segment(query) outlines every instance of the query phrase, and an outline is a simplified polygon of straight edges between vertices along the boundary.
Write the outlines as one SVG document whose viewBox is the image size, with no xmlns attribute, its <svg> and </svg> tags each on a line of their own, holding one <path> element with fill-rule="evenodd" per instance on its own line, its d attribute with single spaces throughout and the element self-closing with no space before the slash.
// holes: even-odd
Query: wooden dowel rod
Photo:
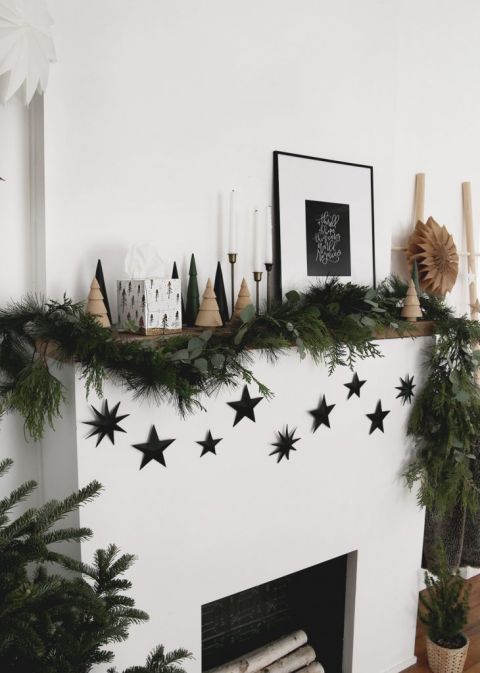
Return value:
<svg viewBox="0 0 480 673">
<path fill-rule="evenodd" d="M 479 315 L 477 297 L 476 262 L 473 222 L 472 202 L 471 191 L 471 186 L 470 182 L 462 182 L 463 203 L 466 238 L 467 249 L 468 253 L 468 271 L 471 278 L 468 284 L 469 288 L 469 295 L 471 318 L 478 321 Z"/>
<path fill-rule="evenodd" d="M 413 226 L 414 228 L 419 220 L 424 222 L 425 189 L 425 173 L 416 173 L 415 188 L 415 195 L 414 218 Z"/>
</svg>

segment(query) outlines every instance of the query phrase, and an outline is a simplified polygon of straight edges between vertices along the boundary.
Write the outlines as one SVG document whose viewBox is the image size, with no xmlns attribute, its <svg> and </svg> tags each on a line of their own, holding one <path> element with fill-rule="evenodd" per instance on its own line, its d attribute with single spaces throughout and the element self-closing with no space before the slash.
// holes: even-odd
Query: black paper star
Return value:
<svg viewBox="0 0 480 673">
<path fill-rule="evenodd" d="M 98 435 L 96 446 L 98 446 L 105 436 L 108 436 L 112 444 L 114 444 L 114 431 L 127 432 L 117 424 L 130 415 L 128 414 L 117 416 L 117 412 L 120 404 L 120 402 L 113 407 L 111 411 L 109 410 L 108 401 L 104 399 L 103 412 L 98 411 L 92 404 L 92 409 L 96 417 L 95 421 L 88 421 L 83 423 L 93 426 L 93 428 L 86 438 Z"/>
<path fill-rule="evenodd" d="M 216 451 L 215 446 L 223 439 L 221 438 L 215 439 L 213 438 L 210 430 L 206 433 L 206 437 L 204 441 L 197 441 L 196 443 L 202 446 L 202 450 L 201 457 L 210 452 L 216 455 Z"/>
<path fill-rule="evenodd" d="M 312 432 L 314 432 L 323 424 L 330 428 L 329 415 L 336 404 L 327 405 L 324 394 L 317 409 L 312 410 L 308 412 L 314 417 Z"/>
<path fill-rule="evenodd" d="M 290 433 L 287 425 L 284 433 L 277 430 L 278 442 L 272 443 L 272 446 L 278 447 L 268 455 L 277 455 L 277 464 L 284 458 L 289 459 L 290 451 L 296 451 L 296 449 L 293 445 L 301 439 L 299 438 L 294 438 L 296 427 Z"/>
<path fill-rule="evenodd" d="M 383 432 L 384 432 L 383 421 L 390 412 L 389 410 L 383 412 L 382 408 L 381 401 L 379 400 L 376 407 L 375 412 L 370 414 L 365 414 L 371 421 L 371 425 L 370 429 L 369 434 L 372 434 L 377 428 Z"/>
<path fill-rule="evenodd" d="M 167 447 L 171 445 L 176 440 L 174 439 L 160 440 L 154 425 L 152 425 L 149 433 L 148 442 L 132 445 L 135 448 L 139 450 L 144 454 L 142 460 L 140 467 L 140 470 L 148 464 L 153 459 L 165 467 L 166 467 L 165 459 L 163 454 Z"/>
<path fill-rule="evenodd" d="M 228 402 L 228 405 L 232 407 L 236 412 L 235 419 L 233 425 L 234 426 L 245 417 L 249 418 L 251 421 L 255 422 L 254 408 L 264 397 L 251 398 L 247 386 L 245 384 L 240 401 L 234 402 Z"/>
<path fill-rule="evenodd" d="M 343 385 L 349 389 L 347 400 L 354 394 L 360 397 L 360 391 L 361 387 L 365 384 L 366 380 L 359 380 L 357 373 L 355 372 L 353 376 L 352 381 Z"/>
<path fill-rule="evenodd" d="M 414 395 L 413 388 L 417 386 L 413 382 L 414 376 L 411 377 L 407 374 L 403 380 L 400 376 L 400 385 L 395 388 L 400 391 L 396 398 L 402 398 L 402 404 L 403 406 L 406 402 L 411 403 L 412 399 Z"/>
</svg>

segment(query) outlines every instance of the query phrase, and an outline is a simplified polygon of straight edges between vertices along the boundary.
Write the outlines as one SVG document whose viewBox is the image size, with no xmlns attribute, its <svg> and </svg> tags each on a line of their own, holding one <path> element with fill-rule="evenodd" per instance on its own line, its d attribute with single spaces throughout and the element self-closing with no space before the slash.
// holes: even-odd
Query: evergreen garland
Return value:
<svg viewBox="0 0 480 673">
<path fill-rule="evenodd" d="M 101 326 L 78 305 L 66 298 L 61 302 L 48 302 L 31 296 L 0 311 L 0 412 L 17 411 L 25 418 L 25 431 L 35 439 L 41 439 L 46 424 L 52 425 L 66 393 L 62 385 L 49 368 L 47 357 L 48 347 L 53 347 L 58 363 L 73 362 L 78 363 L 88 391 L 93 388 L 101 397 L 103 382 L 108 378 L 115 380 L 139 397 L 148 397 L 157 402 L 172 402 L 182 415 L 201 407 L 201 394 L 210 394 L 221 387 L 256 382 L 262 396 L 270 397 L 273 393 L 256 378 L 252 369 L 253 351 L 258 350 L 272 361 L 294 345 L 302 358 L 308 353 L 316 363 L 325 362 L 330 373 L 339 365 L 353 367 L 357 360 L 381 355 L 376 339 L 382 331 L 393 328 L 400 334 L 415 334 L 415 325 L 401 320 L 400 313 L 407 285 L 393 276 L 375 289 L 330 279 L 303 292 L 288 292 L 284 300 L 258 316 L 251 305 L 242 311 L 240 324 L 227 330 L 205 331 L 194 336 L 185 334 L 152 340 L 122 340 L 112 331 Z M 408 430 L 416 445 L 416 454 L 405 475 L 409 486 L 420 480 L 419 500 L 420 504 L 445 510 L 457 504 L 473 509 L 478 505 L 478 490 L 472 479 L 471 461 L 476 459 L 475 447 L 480 419 L 480 400 L 474 377 L 479 361 L 474 347 L 480 342 L 480 325 L 465 318 L 456 318 L 441 299 L 421 293 L 419 297 L 424 319 L 436 321 L 437 341 L 433 347 L 424 389 L 415 397 Z"/>
</svg>

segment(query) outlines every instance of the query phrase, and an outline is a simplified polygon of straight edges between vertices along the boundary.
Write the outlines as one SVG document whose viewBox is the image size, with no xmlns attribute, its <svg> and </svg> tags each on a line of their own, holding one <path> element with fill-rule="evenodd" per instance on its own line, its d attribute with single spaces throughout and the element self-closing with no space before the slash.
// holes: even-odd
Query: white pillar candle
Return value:
<svg viewBox="0 0 480 673">
<path fill-rule="evenodd" d="M 260 218 L 258 209 L 255 209 L 254 214 L 254 267 L 253 271 L 262 271 L 262 267 L 261 240 L 262 240 L 260 222 Z"/>
<path fill-rule="evenodd" d="M 229 216 L 229 232 L 228 253 L 237 253 L 236 226 L 235 198 L 235 191 L 233 188 L 230 193 Z"/>
<path fill-rule="evenodd" d="M 265 263 L 269 264 L 273 264 L 273 235 L 272 212 L 272 207 L 268 206 L 266 210 L 266 242 L 265 259 Z"/>
</svg>

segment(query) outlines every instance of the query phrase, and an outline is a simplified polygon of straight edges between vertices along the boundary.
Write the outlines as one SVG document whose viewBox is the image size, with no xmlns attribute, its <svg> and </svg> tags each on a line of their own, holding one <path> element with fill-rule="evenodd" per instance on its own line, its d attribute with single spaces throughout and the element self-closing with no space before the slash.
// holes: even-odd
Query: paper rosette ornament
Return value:
<svg viewBox="0 0 480 673">
<path fill-rule="evenodd" d="M 55 61 L 55 50 L 51 32 L 51 26 L 53 22 L 48 12 L 45 0 L 0 0 L 0 100 L 3 104 L 21 88 L 24 101 L 28 105 L 37 90 L 42 94 L 45 90 L 47 85 L 49 68 L 50 63 Z"/>
<path fill-rule="evenodd" d="M 458 274 L 459 259 L 456 247 L 451 235 L 444 226 L 441 226 L 430 216 L 426 223 L 418 221 L 414 231 L 407 243 L 407 259 L 410 264 L 417 260 L 419 282 L 422 289 L 434 295 L 443 296 L 453 288 Z"/>
</svg>

